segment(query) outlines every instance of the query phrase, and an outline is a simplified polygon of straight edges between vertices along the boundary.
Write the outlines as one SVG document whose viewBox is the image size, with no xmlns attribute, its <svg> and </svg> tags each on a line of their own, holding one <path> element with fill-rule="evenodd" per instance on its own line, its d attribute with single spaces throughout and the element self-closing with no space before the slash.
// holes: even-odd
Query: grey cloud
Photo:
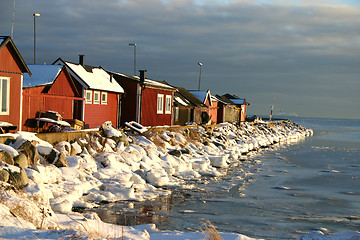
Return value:
<svg viewBox="0 0 360 240">
<path fill-rule="evenodd" d="M 347 117 L 360 118 L 359 102 L 360 98 L 356 92 L 360 92 L 359 73 L 360 57 L 358 53 L 360 43 L 358 35 L 360 26 L 359 8 L 347 6 L 337 6 L 289 4 L 280 4 L 268 5 L 254 4 L 250 1 L 241 1 L 225 4 L 205 3 L 198 5 L 191 1 L 130 0 L 111 0 L 103 1 L 91 0 L 63 1 L 33 0 L 17 0 L 15 23 L 15 42 L 27 62 L 32 63 L 33 12 L 40 12 L 41 16 L 38 20 L 38 62 L 50 63 L 59 56 L 72 61 L 77 61 L 77 54 L 86 54 L 86 63 L 129 74 L 133 73 L 133 49 L 127 44 L 133 42 L 137 43 L 137 68 L 147 69 L 149 77 L 191 89 L 196 88 L 199 74 L 198 61 L 204 62 L 203 68 L 202 87 L 211 89 L 215 93 L 231 92 L 256 103 L 249 108 L 250 112 L 259 114 L 267 112 L 274 96 L 293 108 L 293 112 L 300 112 L 306 116 L 316 116 L 323 101 L 324 91 L 335 95 L 343 101 L 332 99 L 333 107 L 341 107 L 346 101 Z M 3 5 L 8 11 L 0 17 L 1 29 L 10 29 L 3 34 L 10 32 L 12 3 Z M 321 112 L 321 116 L 337 117 L 337 113 L 333 111 Z M 325 103 L 332 102 L 330 97 Z"/>
</svg>

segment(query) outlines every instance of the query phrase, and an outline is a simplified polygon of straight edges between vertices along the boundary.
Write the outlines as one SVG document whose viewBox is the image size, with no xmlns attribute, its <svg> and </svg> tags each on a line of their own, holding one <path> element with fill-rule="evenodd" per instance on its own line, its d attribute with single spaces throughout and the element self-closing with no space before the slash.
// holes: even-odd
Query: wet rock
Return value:
<svg viewBox="0 0 360 240">
<path fill-rule="evenodd" d="M 11 165 L 14 165 L 14 161 L 12 156 L 9 152 L 2 150 L 0 150 L 0 163 L 1 161 Z"/>
<path fill-rule="evenodd" d="M 179 150 L 175 150 L 177 149 L 168 151 L 168 154 L 178 157 L 181 157 L 182 152 Z"/>
<path fill-rule="evenodd" d="M 14 165 L 22 168 L 27 168 L 29 166 L 28 163 L 28 159 L 25 153 L 21 152 L 20 154 L 15 157 L 14 158 Z"/>
<path fill-rule="evenodd" d="M 9 177 L 9 181 L 14 187 L 19 188 L 19 189 L 24 187 L 28 184 L 29 180 L 27 175 L 24 169 L 22 168 L 18 168 L 20 169 L 19 172 L 13 171 L 15 172 L 11 172 Z"/>
<path fill-rule="evenodd" d="M 20 151 L 18 152 L 23 152 L 27 157 L 29 167 L 30 166 L 36 165 L 39 161 L 40 159 L 39 154 L 36 148 L 36 142 L 34 141 L 27 141 L 21 145 L 18 150 Z"/>
<path fill-rule="evenodd" d="M 1 169 L 0 172 L 0 181 L 6 182 L 6 184 L 9 180 L 9 177 L 10 175 L 8 171 L 4 169 Z"/>
</svg>

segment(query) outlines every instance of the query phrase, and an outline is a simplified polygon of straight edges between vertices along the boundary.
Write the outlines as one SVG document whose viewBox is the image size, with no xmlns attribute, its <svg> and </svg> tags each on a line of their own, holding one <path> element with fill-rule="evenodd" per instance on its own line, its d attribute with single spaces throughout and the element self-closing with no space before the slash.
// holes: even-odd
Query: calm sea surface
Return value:
<svg viewBox="0 0 360 240">
<path fill-rule="evenodd" d="M 97 211 L 102 219 L 109 222 L 129 225 L 155 223 L 159 229 L 189 231 L 199 230 L 202 220 L 207 219 L 221 231 L 241 233 L 251 237 L 270 239 L 293 239 L 303 234 L 320 229 L 328 234 L 355 231 L 360 231 L 360 120 L 319 119 L 309 118 L 292 118 L 293 121 L 314 130 L 314 135 L 301 141 L 276 145 L 242 157 L 240 161 L 231 165 L 226 171 L 226 175 L 219 178 L 205 178 L 198 181 L 189 183 L 189 187 L 174 190 L 173 195 L 169 198 L 160 199 L 155 202 L 136 203 L 130 202 L 122 202 L 103 205 Z"/>
</svg>

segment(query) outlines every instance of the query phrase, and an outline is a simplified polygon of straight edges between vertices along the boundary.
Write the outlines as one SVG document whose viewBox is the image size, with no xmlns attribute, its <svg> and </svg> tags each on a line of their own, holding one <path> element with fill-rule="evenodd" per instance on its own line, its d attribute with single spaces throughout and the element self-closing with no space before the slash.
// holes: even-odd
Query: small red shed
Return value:
<svg viewBox="0 0 360 240">
<path fill-rule="evenodd" d="M 211 123 L 213 124 L 217 124 L 218 122 L 217 123 L 218 115 L 217 117 L 218 111 L 218 101 L 216 97 L 211 95 L 211 99 L 212 105 L 210 107 L 210 115 Z"/>
<path fill-rule="evenodd" d="M 73 107 L 77 109 L 75 110 L 80 116 L 81 120 L 85 122 L 85 126 L 91 128 L 99 127 L 103 123 L 110 120 L 115 127 L 120 127 L 120 104 L 121 96 L 124 92 L 123 88 L 113 78 L 113 77 L 102 68 L 85 65 L 83 55 L 80 55 L 79 64 L 69 62 L 65 61 L 60 58 L 53 63 L 55 65 L 64 65 L 74 81 L 77 90 L 85 100 L 82 104 Z"/>
<path fill-rule="evenodd" d="M 217 99 L 218 103 L 218 107 L 217 122 L 220 123 L 226 122 L 235 123 L 239 121 L 240 111 L 240 110 L 235 104 L 225 97 L 224 96 L 216 95 L 215 98 Z"/>
<path fill-rule="evenodd" d="M 135 121 L 145 126 L 159 126 L 172 125 L 173 100 L 175 88 L 163 82 L 147 79 L 145 77 L 145 71 L 140 71 L 140 77 L 111 72 L 113 76 L 120 85 L 124 87 L 125 91 L 125 95 L 121 104 L 121 124 L 131 121 Z"/>
<path fill-rule="evenodd" d="M 207 90 L 189 90 L 189 92 L 202 102 L 207 108 L 206 113 L 208 114 L 207 118 L 205 115 L 207 115 L 203 113 L 202 118 L 204 119 L 209 118 L 207 119 L 211 122 L 217 122 L 217 111 L 216 113 L 217 106 L 215 107 L 212 101 L 210 90 L 209 89 Z"/>
<path fill-rule="evenodd" d="M 28 65 L 28 66 L 33 75 L 24 74 L 23 89 L 23 129 L 29 131 L 33 131 L 32 120 L 38 115 L 47 111 L 53 111 L 57 112 L 65 119 L 81 119 L 81 117 L 74 107 L 75 106 L 84 101 L 77 89 L 72 79 L 65 66 L 59 65 Z"/>
<path fill-rule="evenodd" d="M 22 108 L 22 93 L 23 73 L 27 73 L 31 75 L 30 71 L 15 45 L 11 37 L 7 36 L 0 36 L 0 126 L 3 129 L 10 129 L 15 130 L 16 128 L 21 131 L 22 115 L 21 116 Z M 8 125 L 13 125 L 12 127 Z"/>
</svg>

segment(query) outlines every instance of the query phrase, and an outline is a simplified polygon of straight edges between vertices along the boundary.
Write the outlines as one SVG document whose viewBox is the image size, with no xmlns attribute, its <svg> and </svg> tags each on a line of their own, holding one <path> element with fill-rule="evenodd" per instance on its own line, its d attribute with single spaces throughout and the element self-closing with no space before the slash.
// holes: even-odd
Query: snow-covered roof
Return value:
<svg viewBox="0 0 360 240">
<path fill-rule="evenodd" d="M 66 62 L 65 61 L 66 66 L 72 71 L 69 72 L 72 72 L 76 74 L 79 79 L 85 83 L 87 89 L 101 90 L 106 91 L 120 93 L 124 93 L 124 92 L 123 88 L 119 85 L 115 79 L 111 80 L 111 75 L 108 73 L 103 69 L 99 67 L 91 67 L 91 70 L 86 70 L 83 65 Z"/>
<path fill-rule="evenodd" d="M 204 103 L 205 103 L 206 98 L 208 93 L 208 91 L 202 90 L 189 90 L 189 92 L 197 98 Z"/>
<path fill-rule="evenodd" d="M 188 106 L 190 102 L 184 98 L 180 98 L 179 96 L 175 96 L 174 99 L 174 101 L 178 104 L 176 105 L 181 105 L 186 107 L 187 106 Z"/>
<path fill-rule="evenodd" d="M 57 77 L 63 67 L 64 66 L 58 65 L 28 65 L 29 68 L 32 74 L 30 77 L 28 73 L 23 74 L 23 87 L 29 87 L 42 85 L 49 84 L 53 83 L 53 82 Z"/>
<path fill-rule="evenodd" d="M 148 85 L 161 88 L 171 89 L 175 91 L 176 89 L 173 87 L 167 84 L 160 82 L 148 79 L 145 79 L 145 85 Z"/>
<path fill-rule="evenodd" d="M 164 82 L 161 82 L 145 78 L 144 84 L 147 86 L 153 87 L 156 88 L 167 89 L 171 90 L 176 91 L 176 88 L 173 87 L 169 85 Z M 111 73 L 127 79 L 139 82 L 140 81 L 140 77 L 138 76 L 130 76 L 125 74 L 114 72 L 109 72 Z"/>
</svg>

